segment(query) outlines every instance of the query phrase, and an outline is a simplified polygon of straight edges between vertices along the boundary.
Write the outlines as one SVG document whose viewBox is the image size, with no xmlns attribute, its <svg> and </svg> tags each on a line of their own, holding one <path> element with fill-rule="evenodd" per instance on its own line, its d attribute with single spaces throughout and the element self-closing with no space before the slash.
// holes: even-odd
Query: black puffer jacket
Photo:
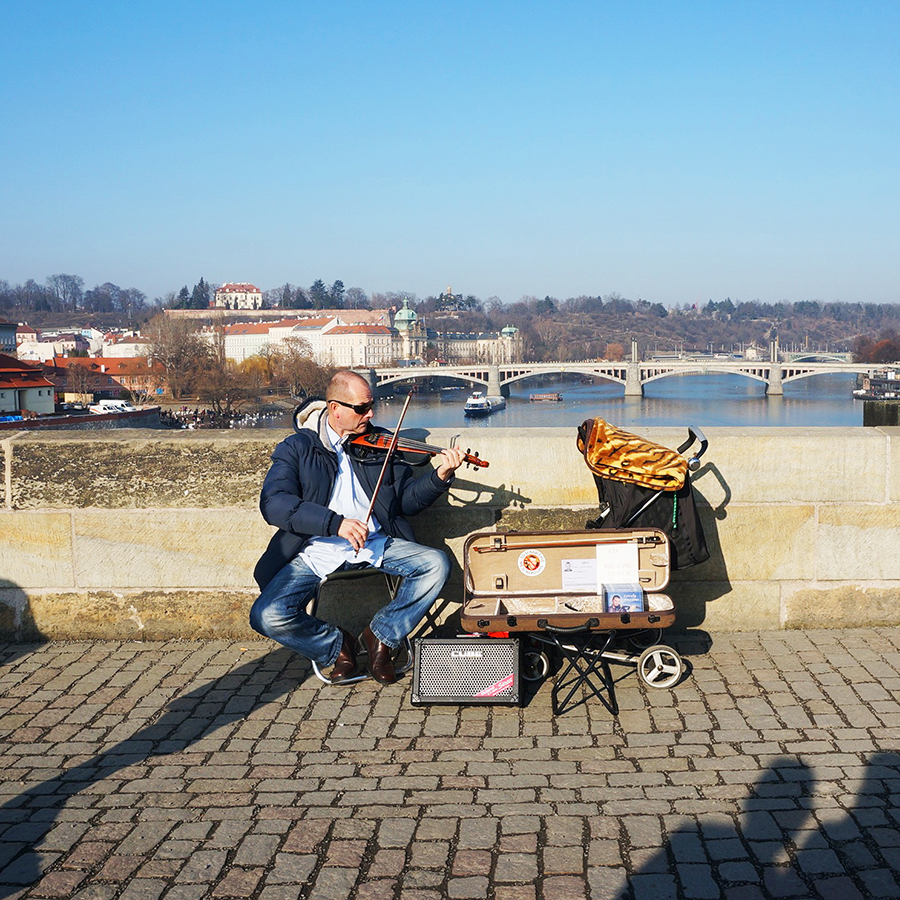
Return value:
<svg viewBox="0 0 900 900">
<path fill-rule="evenodd" d="M 314 411 L 304 427 L 278 444 L 272 455 L 272 464 L 265 478 L 260 497 L 260 509 L 265 521 L 278 528 L 254 570 L 255 579 L 262 590 L 281 568 L 299 554 L 312 537 L 337 535 L 343 517 L 327 507 L 338 471 L 337 457 L 331 448 L 325 432 L 326 414 L 324 409 Z M 448 489 L 452 481 L 442 481 L 433 469 L 418 479 L 414 476 L 412 467 L 399 457 L 393 457 L 378 494 L 373 512 L 385 534 L 407 540 L 415 540 L 413 530 L 406 518 L 424 510 Z M 351 464 L 368 496 L 372 497 L 384 460 L 383 453 L 362 459 L 351 454 Z"/>
</svg>

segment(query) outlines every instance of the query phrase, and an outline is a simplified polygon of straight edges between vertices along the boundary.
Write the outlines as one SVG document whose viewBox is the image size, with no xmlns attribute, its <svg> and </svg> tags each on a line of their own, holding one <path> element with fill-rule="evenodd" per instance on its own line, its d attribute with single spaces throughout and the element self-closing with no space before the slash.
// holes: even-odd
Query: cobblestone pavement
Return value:
<svg viewBox="0 0 900 900">
<path fill-rule="evenodd" d="M 199 900 L 203 898 L 430 900 L 443 897 L 517 900 L 814 897 L 847 899 L 900 895 L 900 629 L 684 635 L 676 640 L 692 668 L 673 690 L 642 688 L 632 667 L 615 667 L 621 713 L 616 719 L 595 697 L 554 718 L 548 681 L 534 687 L 523 706 L 410 706 L 410 679 L 392 686 L 328 687 L 310 678 L 307 663 L 269 643 L 70 643 L 0 647 L 0 751 L 2 763 L 0 898 L 77 898 L 81 900 Z"/>
</svg>

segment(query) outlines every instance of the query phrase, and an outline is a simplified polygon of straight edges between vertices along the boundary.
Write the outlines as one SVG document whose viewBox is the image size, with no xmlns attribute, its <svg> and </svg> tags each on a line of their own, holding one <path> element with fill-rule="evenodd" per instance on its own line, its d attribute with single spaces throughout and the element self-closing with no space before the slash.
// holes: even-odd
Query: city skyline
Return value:
<svg viewBox="0 0 900 900">
<path fill-rule="evenodd" d="M 126 5 L 51 2 L 6 9 L 7 59 L 0 109 L 13 137 L 0 149 L 6 214 L 0 223 L 0 277 L 13 283 L 63 272 L 84 277 L 86 289 L 105 280 L 144 291 L 149 299 L 197 282 L 251 281 L 261 288 L 337 280 L 370 294 L 404 290 L 424 297 L 444 289 L 513 303 L 524 295 L 565 297 L 614 293 L 670 305 L 718 300 L 900 302 L 897 140 L 899 132 L 897 41 L 900 8 L 890 3 L 645 3 L 388 4 L 237 3 Z"/>
</svg>

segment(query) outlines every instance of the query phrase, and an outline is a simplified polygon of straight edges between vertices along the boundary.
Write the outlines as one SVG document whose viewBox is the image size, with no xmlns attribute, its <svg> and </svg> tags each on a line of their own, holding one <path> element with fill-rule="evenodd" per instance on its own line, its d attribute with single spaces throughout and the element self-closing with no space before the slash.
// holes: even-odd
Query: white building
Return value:
<svg viewBox="0 0 900 900">
<path fill-rule="evenodd" d="M 44 339 L 37 341 L 24 341 L 19 344 L 17 350 L 17 356 L 21 359 L 44 363 L 56 357 L 88 352 L 90 348 L 88 341 L 81 335 L 65 334 L 53 339 Z"/>
<path fill-rule="evenodd" d="M 256 310 L 261 308 L 263 298 L 261 290 L 251 283 L 226 283 L 216 289 L 214 304 L 216 308 L 237 309 L 249 309 Z"/>
<path fill-rule="evenodd" d="M 224 326 L 221 330 L 223 334 L 224 353 L 226 358 L 238 363 L 242 362 L 252 356 L 263 354 L 269 350 L 269 335 L 270 323 L 262 322 L 242 323 Z M 211 341 L 215 341 L 217 328 L 204 328 L 201 333 L 204 338 Z"/>
<path fill-rule="evenodd" d="M 104 357 L 127 358 L 145 357 L 150 355 L 151 341 L 147 338 L 131 334 L 107 334 L 101 346 L 99 355 Z"/>
<path fill-rule="evenodd" d="M 49 414 L 55 410 L 55 389 L 53 383 L 46 378 L 40 366 L 30 365 L 6 354 L 0 354 L 0 415 L 14 415 L 24 412 L 36 414 Z"/>
<path fill-rule="evenodd" d="M 221 330 L 225 357 L 239 364 L 252 356 L 264 355 L 274 350 L 287 339 L 296 337 L 304 339 L 310 346 L 311 355 L 318 362 L 324 362 L 323 334 L 341 322 L 335 318 L 285 318 L 278 321 L 257 321 L 220 326 L 204 327 L 201 331 L 201 337 L 213 343 Z"/>
<path fill-rule="evenodd" d="M 297 338 L 304 340 L 309 346 L 313 359 L 320 364 L 326 364 L 325 353 L 325 337 L 329 331 L 336 327 L 345 324 L 341 319 L 333 317 L 323 317 L 321 318 L 303 318 L 295 320 L 288 320 L 294 323 L 289 328 L 283 328 L 281 323 L 270 328 L 270 340 L 276 345 L 286 339 Z"/>
<path fill-rule="evenodd" d="M 337 325 L 322 336 L 323 350 L 323 362 L 342 368 L 389 366 L 395 364 L 401 344 L 399 336 L 395 330 L 383 325 Z"/>
</svg>

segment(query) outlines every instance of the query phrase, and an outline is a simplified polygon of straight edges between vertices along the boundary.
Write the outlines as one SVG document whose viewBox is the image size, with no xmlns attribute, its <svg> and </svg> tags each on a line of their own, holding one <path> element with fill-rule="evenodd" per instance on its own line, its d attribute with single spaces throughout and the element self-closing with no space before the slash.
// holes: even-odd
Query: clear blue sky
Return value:
<svg viewBox="0 0 900 900">
<path fill-rule="evenodd" d="M 64 273 L 141 289 L 151 298 L 199 281 L 252 281 L 263 289 L 324 279 L 373 291 L 406 290 L 424 297 L 445 289 L 513 302 L 525 295 L 564 297 L 615 293 L 669 305 L 709 300 L 900 302 L 900 3 L 894 2 L 640 2 L 507 2 L 302 2 L 81 2 L 77 0 L 8 0 L 0 6 L 0 122 L 0 277 L 12 283 Z"/>
</svg>

